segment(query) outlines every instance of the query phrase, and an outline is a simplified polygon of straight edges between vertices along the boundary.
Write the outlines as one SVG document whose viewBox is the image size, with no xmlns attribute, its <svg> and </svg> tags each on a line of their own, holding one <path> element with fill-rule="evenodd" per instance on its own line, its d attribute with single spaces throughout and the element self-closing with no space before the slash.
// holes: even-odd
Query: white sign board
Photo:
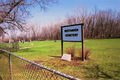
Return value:
<svg viewBox="0 0 120 80">
<path fill-rule="evenodd" d="M 65 41 L 80 41 L 78 42 L 82 41 L 82 25 L 76 25 L 72 26 L 62 27 L 62 40 Z"/>
</svg>

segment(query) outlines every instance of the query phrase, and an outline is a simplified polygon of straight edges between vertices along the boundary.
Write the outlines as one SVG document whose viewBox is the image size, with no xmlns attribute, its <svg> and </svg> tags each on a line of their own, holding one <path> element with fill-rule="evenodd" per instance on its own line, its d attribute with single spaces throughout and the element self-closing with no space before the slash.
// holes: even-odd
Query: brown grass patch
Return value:
<svg viewBox="0 0 120 80">
<path fill-rule="evenodd" d="M 75 46 L 73 46 L 71 47 L 66 48 L 66 52 L 67 54 L 71 54 L 71 57 L 74 57 L 75 55 L 75 49 L 76 51 Z"/>
<path fill-rule="evenodd" d="M 85 59 L 88 59 L 91 54 L 92 54 L 90 49 L 85 49 L 84 51 Z M 78 49 L 78 54 L 81 59 L 82 57 L 82 49 Z"/>
<path fill-rule="evenodd" d="M 73 56 L 72 61 L 67 61 L 61 60 L 61 58 L 56 57 L 58 58 L 53 58 L 46 61 L 44 65 L 50 66 L 51 65 L 55 66 L 53 67 L 58 67 L 69 66 L 76 67 L 81 66 L 84 62 L 81 61 L 80 58 L 76 58 L 74 57 Z"/>
<path fill-rule="evenodd" d="M 41 69 L 41 68 L 33 64 L 27 64 L 25 67 L 25 69 L 37 71 Z M 35 63 L 40 64 L 41 62 L 45 62 L 43 61 L 34 61 Z"/>
</svg>

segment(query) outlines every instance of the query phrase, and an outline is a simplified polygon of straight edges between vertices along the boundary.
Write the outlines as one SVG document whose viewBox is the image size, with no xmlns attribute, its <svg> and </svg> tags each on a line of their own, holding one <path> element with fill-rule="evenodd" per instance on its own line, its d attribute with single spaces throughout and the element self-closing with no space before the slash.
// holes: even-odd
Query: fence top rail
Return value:
<svg viewBox="0 0 120 80">
<path fill-rule="evenodd" d="M 75 80 L 81 80 L 77 78 L 66 74 L 60 72 L 46 67 L 42 65 L 38 64 L 26 59 L 12 53 L 3 49 L 0 49 L 2 51 L 14 56 L 20 59 L 32 64 L 44 69 L 49 71 L 55 74 L 59 75 L 68 79 Z"/>
</svg>

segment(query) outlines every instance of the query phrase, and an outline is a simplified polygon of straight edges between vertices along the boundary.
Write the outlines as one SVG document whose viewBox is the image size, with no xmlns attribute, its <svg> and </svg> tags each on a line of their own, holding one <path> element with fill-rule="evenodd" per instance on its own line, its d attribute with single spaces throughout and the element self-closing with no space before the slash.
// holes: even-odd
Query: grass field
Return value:
<svg viewBox="0 0 120 80">
<path fill-rule="evenodd" d="M 56 43 L 53 41 L 40 41 L 26 42 L 25 44 L 21 43 L 20 44 L 20 50 L 14 51 L 13 53 L 20 56 L 32 61 L 33 61 L 46 66 L 48 67 L 59 71 L 73 76 L 84 80 L 104 80 L 108 79 L 113 80 L 119 80 L 120 78 L 120 39 L 92 39 L 88 40 L 89 39 L 85 40 L 85 48 L 87 48 L 91 49 L 92 53 L 90 56 L 90 60 L 87 60 L 83 62 L 79 60 L 73 60 L 69 62 L 65 61 L 63 61 L 60 59 L 61 53 L 61 41 L 56 42 Z M 74 46 L 77 48 L 81 48 L 81 43 L 77 42 L 64 42 L 64 51 L 65 53 L 65 48 L 76 45 Z"/>
</svg>

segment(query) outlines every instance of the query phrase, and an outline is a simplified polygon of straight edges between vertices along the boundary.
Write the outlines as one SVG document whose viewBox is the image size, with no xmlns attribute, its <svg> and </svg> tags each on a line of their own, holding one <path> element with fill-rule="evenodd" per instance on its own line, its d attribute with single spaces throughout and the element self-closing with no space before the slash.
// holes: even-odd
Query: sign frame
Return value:
<svg viewBox="0 0 120 80">
<path fill-rule="evenodd" d="M 83 28 L 84 23 L 78 23 L 80 24 L 75 24 L 71 25 L 61 26 L 61 55 L 63 55 L 63 42 L 82 42 L 82 60 L 83 62 L 85 58 L 84 57 L 84 26 Z M 79 41 L 75 40 L 63 40 L 63 28 L 67 28 L 68 27 L 72 28 L 76 26 L 80 26 L 81 28 L 81 39 L 82 37 L 81 41 L 77 40 Z"/>
</svg>

